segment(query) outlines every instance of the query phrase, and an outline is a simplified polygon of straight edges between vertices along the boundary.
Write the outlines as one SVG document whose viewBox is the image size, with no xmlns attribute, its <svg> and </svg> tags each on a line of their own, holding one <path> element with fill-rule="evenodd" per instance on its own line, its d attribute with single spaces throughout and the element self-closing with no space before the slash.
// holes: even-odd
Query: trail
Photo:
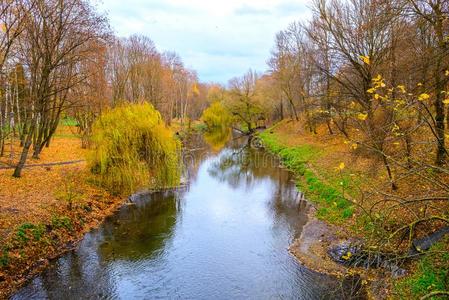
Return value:
<svg viewBox="0 0 449 300">
<path fill-rule="evenodd" d="M 74 160 L 70 161 L 56 162 L 51 163 L 35 164 L 29 164 L 24 166 L 24 168 L 43 167 L 57 166 L 64 165 L 76 164 L 78 163 L 85 162 L 85 160 Z M 14 169 L 16 167 L 14 166 L 0 166 L 0 170 Z"/>
</svg>

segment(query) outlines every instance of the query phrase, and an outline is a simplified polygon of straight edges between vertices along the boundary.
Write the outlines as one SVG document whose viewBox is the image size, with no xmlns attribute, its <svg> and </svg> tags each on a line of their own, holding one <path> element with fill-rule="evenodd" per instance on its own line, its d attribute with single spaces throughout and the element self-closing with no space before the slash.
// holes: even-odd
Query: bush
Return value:
<svg viewBox="0 0 449 300">
<path fill-rule="evenodd" d="M 96 175 L 96 181 L 114 194 L 129 194 L 140 188 L 158 188 L 178 185 L 180 178 L 180 142 L 174 137 L 172 132 L 166 127 L 159 112 L 151 105 L 147 103 L 121 106 L 104 113 L 93 125 L 92 143 L 93 147 L 88 159 L 91 170 Z"/>
</svg>

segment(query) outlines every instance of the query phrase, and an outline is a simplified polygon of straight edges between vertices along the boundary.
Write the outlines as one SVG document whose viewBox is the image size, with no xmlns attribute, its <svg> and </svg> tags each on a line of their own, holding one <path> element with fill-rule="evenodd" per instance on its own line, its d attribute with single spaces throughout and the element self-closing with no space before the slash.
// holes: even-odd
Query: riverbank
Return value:
<svg viewBox="0 0 449 300">
<path fill-rule="evenodd" d="M 326 128 L 318 128 L 317 134 L 312 134 L 305 130 L 302 124 L 290 121 L 282 121 L 259 135 L 266 148 L 281 158 L 283 165 L 292 171 L 297 175 L 297 188 L 306 193 L 306 198 L 312 202 L 316 208 L 301 237 L 293 243 L 289 251 L 307 266 L 318 271 L 340 275 L 361 271 L 367 279 L 375 277 L 375 281 L 382 279 L 383 285 L 374 287 L 376 298 L 418 299 L 432 291 L 445 288 L 445 280 L 449 258 L 445 255 L 449 252 L 447 240 L 435 245 L 435 251 L 444 249 L 445 256 L 435 255 L 407 264 L 408 276 L 394 280 L 388 271 L 378 269 L 368 273 L 363 270 L 349 270 L 338 265 L 328 258 L 328 248 L 346 239 L 360 239 L 367 240 L 380 236 L 379 229 L 375 224 L 382 221 L 381 217 L 383 206 L 371 211 L 370 217 L 364 212 L 372 207 L 380 199 L 373 194 L 367 197 L 365 192 L 374 189 L 388 189 L 384 183 L 387 176 L 377 161 L 365 153 L 355 144 L 350 143 L 337 134 L 329 135 Z M 413 193 L 414 185 L 403 183 L 401 187 L 401 193 Z M 395 217 L 399 219 L 405 217 L 407 212 L 397 210 Z M 374 215 L 375 221 L 371 220 Z"/>
<path fill-rule="evenodd" d="M 52 142 L 49 148 L 44 150 L 39 160 L 30 159 L 27 164 L 47 164 L 57 162 L 77 161 L 77 163 L 66 165 L 41 166 L 24 169 L 22 178 L 18 179 L 11 177 L 13 170 L 0 170 L 0 299 L 5 298 L 30 278 L 45 268 L 51 260 L 72 249 L 83 236 L 92 229 L 98 227 L 106 217 L 114 213 L 124 202 L 123 197 L 116 197 L 90 183 L 90 175 L 84 162 L 86 150 L 81 148 L 81 142 L 74 133 L 74 128 L 66 127 L 61 127 Z M 9 161 L 8 153 L 1 161 L 5 166 Z"/>
</svg>

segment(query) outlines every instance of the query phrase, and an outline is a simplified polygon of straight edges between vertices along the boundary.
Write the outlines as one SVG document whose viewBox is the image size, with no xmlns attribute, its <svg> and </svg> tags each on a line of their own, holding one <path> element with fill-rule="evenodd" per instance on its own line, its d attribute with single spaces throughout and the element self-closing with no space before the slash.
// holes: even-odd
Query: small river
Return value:
<svg viewBox="0 0 449 300">
<path fill-rule="evenodd" d="M 339 299 L 337 280 L 311 271 L 300 265 L 288 252 L 288 247 L 299 234 L 306 221 L 307 204 L 297 192 L 291 174 L 278 166 L 278 161 L 266 152 L 250 147 L 238 140 L 233 140 L 224 147 L 210 147 L 200 141 L 196 141 L 192 150 L 184 157 L 188 172 L 189 182 L 185 187 L 169 191 L 153 193 L 142 193 L 132 196 L 133 205 L 126 205 L 99 228 L 86 235 L 76 249 L 53 262 L 49 268 L 14 295 L 11 299 Z"/>
</svg>

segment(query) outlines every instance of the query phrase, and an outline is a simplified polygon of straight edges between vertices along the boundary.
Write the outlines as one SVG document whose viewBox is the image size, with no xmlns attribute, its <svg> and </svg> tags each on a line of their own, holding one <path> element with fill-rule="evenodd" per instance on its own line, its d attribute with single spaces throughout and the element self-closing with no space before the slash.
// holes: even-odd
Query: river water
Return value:
<svg viewBox="0 0 449 300">
<path fill-rule="evenodd" d="M 300 265 L 288 252 L 288 247 L 299 234 L 306 221 L 307 204 L 296 190 L 291 173 L 278 167 L 278 161 L 266 152 L 249 147 L 235 139 L 220 150 L 198 142 L 185 158 L 190 181 L 185 187 L 170 191 L 151 193 L 142 193 L 132 196 L 133 205 L 124 206 L 117 214 L 107 219 L 100 228 L 88 233 L 76 249 L 53 262 L 49 268 L 14 295 L 12 299 L 234 299 L 339 299 L 337 280 L 311 271 Z"/>
</svg>

